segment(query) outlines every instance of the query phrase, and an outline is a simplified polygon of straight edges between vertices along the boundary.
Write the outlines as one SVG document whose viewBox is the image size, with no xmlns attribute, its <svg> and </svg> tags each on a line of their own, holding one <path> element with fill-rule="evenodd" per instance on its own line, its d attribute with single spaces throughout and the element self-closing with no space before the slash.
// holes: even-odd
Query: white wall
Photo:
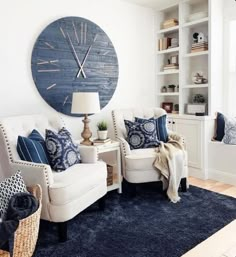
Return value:
<svg viewBox="0 0 236 257">
<path fill-rule="evenodd" d="M 64 1 L 52 0 L 42 0 L 38 1 L 26 0 L 9 0 L 1 2 L 0 29 L 1 33 L 0 52 L 0 63 L 1 67 L 0 86 L 0 117 L 15 115 L 37 113 L 41 112 L 50 115 L 55 115 L 56 111 L 46 104 L 39 94 L 32 79 L 31 70 L 31 52 L 36 39 L 40 32 L 50 23 L 59 18 L 67 16 L 80 16 L 91 20 L 99 25 L 108 35 L 112 41 L 117 52 L 119 64 L 119 77 L 117 89 L 110 103 L 98 114 L 91 117 L 91 124 L 92 130 L 96 133 L 96 124 L 98 120 L 105 119 L 111 124 L 111 109 L 139 106 L 154 106 L 155 102 L 154 90 L 155 84 L 155 36 L 154 23 L 155 15 L 153 10 L 147 8 L 138 6 L 118 0 L 68 0 Z M 78 138 L 82 129 L 82 123 L 80 118 L 72 118 L 68 116 L 62 115 L 68 127 L 74 136 Z M 110 125 L 110 136 L 111 134 L 112 127 Z"/>
<path fill-rule="evenodd" d="M 236 1 L 234 0 L 225 0 L 224 3 L 224 17 L 236 17 Z"/>
</svg>

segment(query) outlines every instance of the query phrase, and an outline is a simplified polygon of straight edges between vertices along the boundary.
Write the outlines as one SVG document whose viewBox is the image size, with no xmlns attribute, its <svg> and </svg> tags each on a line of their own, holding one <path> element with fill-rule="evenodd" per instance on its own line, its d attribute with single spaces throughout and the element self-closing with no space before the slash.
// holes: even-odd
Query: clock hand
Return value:
<svg viewBox="0 0 236 257">
<path fill-rule="evenodd" d="M 86 78 L 86 76 L 83 70 L 81 63 L 77 54 L 74 47 L 72 42 L 68 33 L 67 32 L 68 39 L 71 46 L 76 60 L 78 65 L 79 66 L 84 78 Z"/>
<path fill-rule="evenodd" d="M 77 79 L 79 77 L 81 73 L 87 58 L 92 47 L 94 42 L 95 42 L 95 41 L 97 37 L 97 33 L 94 38 L 93 42 L 88 49 L 84 58 L 80 69 L 77 75 Z"/>
</svg>

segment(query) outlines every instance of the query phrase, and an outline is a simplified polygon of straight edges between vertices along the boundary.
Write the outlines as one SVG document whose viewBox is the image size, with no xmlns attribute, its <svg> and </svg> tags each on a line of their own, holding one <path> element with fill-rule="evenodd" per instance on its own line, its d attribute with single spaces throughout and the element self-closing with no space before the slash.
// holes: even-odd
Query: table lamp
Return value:
<svg viewBox="0 0 236 257">
<path fill-rule="evenodd" d="M 87 145 L 92 145 L 92 141 L 90 141 L 90 139 L 92 135 L 92 133 L 89 128 L 89 124 L 90 120 L 88 118 L 88 114 L 98 113 L 100 110 L 100 105 L 99 96 L 98 92 L 74 92 L 72 96 L 72 104 L 71 113 L 74 114 L 83 114 L 85 115 L 83 121 L 84 125 L 84 129 L 81 135 L 84 140 L 80 144 Z"/>
</svg>

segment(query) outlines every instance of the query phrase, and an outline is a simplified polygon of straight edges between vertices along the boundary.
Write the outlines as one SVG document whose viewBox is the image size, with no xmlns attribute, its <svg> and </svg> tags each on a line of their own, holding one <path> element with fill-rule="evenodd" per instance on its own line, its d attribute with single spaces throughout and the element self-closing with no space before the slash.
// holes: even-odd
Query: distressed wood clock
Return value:
<svg viewBox="0 0 236 257">
<path fill-rule="evenodd" d="M 101 108 L 107 105 L 113 95 L 117 85 L 118 77 L 118 62 L 116 53 L 113 45 L 106 33 L 96 24 L 86 19 L 79 17 L 67 17 L 56 20 L 47 26 L 38 37 L 32 51 L 31 64 L 33 79 L 40 94 L 49 105 L 57 111 L 70 116 L 80 116 L 71 113 L 72 92 L 99 92 L 100 102 Z"/>
</svg>

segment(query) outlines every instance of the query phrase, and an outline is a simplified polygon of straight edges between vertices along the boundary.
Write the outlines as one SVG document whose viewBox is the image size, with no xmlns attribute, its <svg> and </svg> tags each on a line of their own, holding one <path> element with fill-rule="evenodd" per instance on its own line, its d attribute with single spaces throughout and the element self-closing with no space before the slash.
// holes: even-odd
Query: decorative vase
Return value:
<svg viewBox="0 0 236 257">
<path fill-rule="evenodd" d="M 103 140 L 107 139 L 108 130 L 107 132 L 107 130 L 99 131 L 98 129 L 97 133 L 98 135 L 98 139 Z"/>
</svg>

